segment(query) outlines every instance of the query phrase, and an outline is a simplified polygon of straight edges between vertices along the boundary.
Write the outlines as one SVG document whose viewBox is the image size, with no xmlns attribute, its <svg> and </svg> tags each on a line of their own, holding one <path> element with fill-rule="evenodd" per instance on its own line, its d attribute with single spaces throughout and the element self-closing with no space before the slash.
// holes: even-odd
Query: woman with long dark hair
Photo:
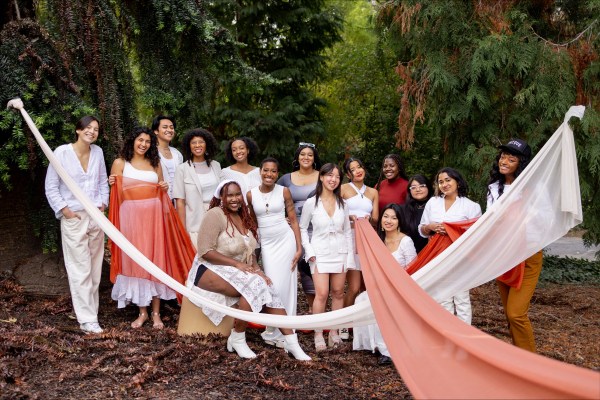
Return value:
<svg viewBox="0 0 600 400">
<path fill-rule="evenodd" d="M 396 154 L 387 154 L 384 158 L 380 175 L 377 183 L 375 187 L 379 193 L 379 209 L 381 210 L 386 205 L 391 203 L 402 204 L 406 201 L 406 196 L 408 184 L 407 178 L 404 169 L 404 165 L 400 156 Z"/>
<path fill-rule="evenodd" d="M 341 169 L 333 163 L 328 163 L 321 168 L 315 196 L 308 199 L 303 207 L 300 225 L 303 246 L 305 253 L 305 258 L 309 263 L 316 291 L 315 299 L 313 303 L 313 314 L 325 312 L 326 303 L 330 293 L 332 298 L 331 303 L 332 310 L 337 310 L 343 308 L 345 278 L 347 270 L 355 268 L 355 262 L 352 247 L 352 234 L 348 210 L 341 195 L 340 183 L 341 179 Z M 322 330 L 315 330 L 315 347 L 318 352 L 326 349 Z M 331 347 L 339 345 L 341 340 L 337 330 L 330 330 L 328 340 Z M 308 228 L 311 223 L 313 228 L 312 237 L 308 236 Z"/>
<path fill-rule="evenodd" d="M 443 222 L 453 222 L 464 221 L 481 217 L 481 206 L 467 198 L 468 188 L 467 183 L 459 172 L 453 168 L 445 167 L 438 172 L 435 179 L 436 185 L 436 196 L 432 197 L 426 204 L 419 227 L 420 234 L 426 238 L 435 234 L 447 234 Z M 451 298 L 444 300 L 440 304 L 454 315 L 455 314 L 466 323 L 471 324 L 472 315 L 469 291 L 467 290 L 457 294 Z"/>
<path fill-rule="evenodd" d="M 251 162 L 258 156 L 259 150 L 258 146 L 254 140 L 248 137 L 233 138 L 229 141 L 225 149 L 225 155 L 227 160 L 230 164 L 230 166 L 222 169 L 221 174 L 221 180 L 235 180 L 240 186 L 245 200 L 247 194 L 251 189 L 260 185 L 261 181 L 260 175 L 258 167 L 251 165 Z"/>
<path fill-rule="evenodd" d="M 201 128 L 189 130 L 184 136 L 182 142 L 182 148 L 186 162 L 177 167 L 174 184 L 173 197 L 176 201 L 178 215 L 184 224 L 193 244 L 197 248 L 197 241 L 198 231 L 203 217 L 208 208 L 214 192 L 220 181 L 221 166 L 214 158 L 217 148 L 216 140 L 210 132 Z"/>
<path fill-rule="evenodd" d="M 534 352 L 536 348 L 533 330 L 528 315 L 531 300 L 537 284 L 542 267 L 543 256 L 541 250 L 525 260 L 523 270 L 519 272 L 520 276 L 516 279 L 520 285 L 505 281 L 500 277 L 497 282 L 506 317 L 509 324 L 510 335 L 515 346 Z M 503 195 L 508 191 L 515 180 L 523 171 L 529 163 L 532 155 L 530 146 L 522 139 L 513 139 L 506 144 L 499 147 L 500 150 L 491 168 L 487 197 L 487 210 Z"/>
<path fill-rule="evenodd" d="M 428 239 L 423 237 L 419 233 L 418 228 L 427 202 L 433 194 L 433 189 L 428 179 L 422 175 L 418 174 L 410 177 L 408 181 L 409 185 L 406 199 L 406 203 L 401 206 L 401 213 L 402 217 L 400 220 L 402 232 L 406 233 L 413 241 L 418 254 L 428 243 Z"/>
<path fill-rule="evenodd" d="M 284 306 L 271 281 L 258 266 L 255 253 L 258 235 L 257 226 L 246 205 L 239 184 L 234 181 L 222 181 L 217 188 L 209 210 L 203 219 L 199 235 L 197 255 L 190 270 L 188 282 L 192 282 L 195 291 L 214 301 L 230 306 L 237 303 L 240 310 L 258 312 L 265 310 L 268 314 L 287 315 Z M 256 354 L 250 349 L 246 342 L 245 332 L 248 322 L 236 319 L 227 343 L 228 352 L 235 351 L 241 358 L 255 358 Z M 285 351 L 291 353 L 297 360 L 311 360 L 298 345 L 297 335 L 290 329 L 280 328 L 284 340 L 283 345 Z M 215 325 L 219 325 L 225 314 L 203 306 L 203 311 Z"/>
<path fill-rule="evenodd" d="M 290 191 L 294 204 L 296 215 L 299 221 L 301 216 L 304 203 L 310 196 L 314 195 L 319 177 L 319 171 L 321 164 L 318 151 L 316 147 L 313 143 L 301 142 L 300 143 L 294 155 L 294 159 L 292 163 L 293 172 L 284 175 L 279 179 L 277 183 L 282 186 L 287 187 Z M 302 256 L 298 263 L 298 269 L 300 273 L 300 279 L 303 291 L 306 297 L 308 308 L 308 312 L 312 314 L 312 309 L 315 293 L 315 289 L 308 263 Z M 308 231 L 309 238 L 312 233 L 312 227 L 309 226 Z"/>
</svg>

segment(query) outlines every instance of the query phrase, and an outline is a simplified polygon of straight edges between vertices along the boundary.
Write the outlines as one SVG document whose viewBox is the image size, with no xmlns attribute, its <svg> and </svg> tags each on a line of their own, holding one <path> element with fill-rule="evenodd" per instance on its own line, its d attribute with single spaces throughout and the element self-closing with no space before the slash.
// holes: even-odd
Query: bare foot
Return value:
<svg viewBox="0 0 600 400">
<path fill-rule="evenodd" d="M 132 328 L 137 329 L 143 326 L 143 325 L 148 319 L 148 314 L 146 313 L 140 313 L 137 319 L 132 322 L 131 325 Z"/>
</svg>

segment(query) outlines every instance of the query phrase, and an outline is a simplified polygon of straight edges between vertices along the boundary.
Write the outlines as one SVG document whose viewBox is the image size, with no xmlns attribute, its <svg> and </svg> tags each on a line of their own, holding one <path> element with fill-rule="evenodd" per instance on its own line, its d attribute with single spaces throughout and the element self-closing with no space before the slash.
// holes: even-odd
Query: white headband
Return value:
<svg viewBox="0 0 600 400">
<path fill-rule="evenodd" d="M 239 183 L 237 181 L 229 179 L 228 179 L 221 181 L 217 187 L 214 193 L 214 197 L 216 198 L 220 198 L 221 195 L 221 191 L 224 185 L 225 185 L 232 182 L 237 184 L 240 188 L 241 187 Z"/>
</svg>

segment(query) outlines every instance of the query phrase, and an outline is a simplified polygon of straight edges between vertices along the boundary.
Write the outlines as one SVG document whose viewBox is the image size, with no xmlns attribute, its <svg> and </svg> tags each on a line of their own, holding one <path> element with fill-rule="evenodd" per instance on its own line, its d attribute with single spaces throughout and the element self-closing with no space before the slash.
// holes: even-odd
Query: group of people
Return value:
<svg viewBox="0 0 600 400">
<path fill-rule="evenodd" d="M 430 236 L 446 234 L 444 223 L 473 220 L 481 215 L 480 205 L 467 198 L 468 184 L 455 168 L 441 168 L 432 182 L 419 174 L 406 178 L 402 159 L 396 154 L 385 155 L 377 185 L 369 188 L 365 182 L 368 173 L 361 159 L 348 158 L 341 167 L 334 163 L 322 164 L 315 144 L 301 142 L 294 155 L 292 172 L 280 177 L 280 162 L 268 156 L 255 167 L 252 163 L 260 151 L 253 140 L 246 137 L 230 140 L 224 151 L 230 166 L 224 169 L 214 158 L 219 150 L 214 136 L 204 128 L 192 129 L 183 135 L 181 152 L 169 145 L 175 136 L 176 124 L 172 116 L 158 115 L 150 128 L 137 127 L 127 136 L 108 176 L 101 148 L 95 145 L 101 129 L 96 117 L 86 116 L 77 121 L 75 142 L 58 147 L 54 152 L 59 162 L 96 207 L 103 211 L 109 207 L 109 219 L 138 250 L 166 273 L 208 299 L 243 310 L 281 315 L 296 315 L 298 276 L 311 314 L 324 313 L 330 297 L 333 311 L 366 299 L 360 259 L 356 251 L 354 222 L 367 218 L 398 263 L 389 268 L 408 268 L 428 244 Z M 104 235 L 51 165 L 46 176 L 46 195 L 61 224 L 62 247 L 75 313 L 81 329 L 87 333 L 102 333 L 98 320 L 98 291 L 104 248 Z M 112 297 L 120 308 L 133 302 L 140 310 L 131 327 L 137 330 L 150 320 L 155 330 L 164 328 L 160 315 L 160 301 L 174 299 L 178 294 L 149 273 L 115 245 L 111 244 Z M 536 351 L 527 311 L 541 268 L 541 252 L 526 260 L 523 281 L 518 288 L 499 282 L 500 292 L 515 345 Z M 516 138 L 500 148 L 489 177 L 488 208 L 503 195 L 531 159 L 531 150 L 525 142 Z M 261 335 L 266 343 L 283 348 L 298 360 L 309 360 L 292 329 L 267 327 Z M 245 341 L 246 321 L 236 319 L 227 341 L 227 349 L 245 358 L 257 357 Z M 354 349 L 380 349 L 380 365 L 391 362 L 382 340 L 373 340 L 373 329 L 354 328 Z M 467 290 L 440 304 L 470 325 L 472 312 Z M 321 329 L 314 332 L 315 351 L 337 346 L 350 335 L 349 328 L 329 330 L 327 342 Z M 201 308 L 211 322 L 218 326 L 225 314 L 207 307 Z"/>
</svg>

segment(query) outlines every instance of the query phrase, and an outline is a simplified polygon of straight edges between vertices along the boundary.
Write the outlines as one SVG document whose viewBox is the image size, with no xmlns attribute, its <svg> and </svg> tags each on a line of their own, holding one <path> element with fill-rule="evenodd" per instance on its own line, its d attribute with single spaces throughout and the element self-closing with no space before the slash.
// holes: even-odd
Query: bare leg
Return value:
<svg viewBox="0 0 600 400">
<path fill-rule="evenodd" d="M 148 316 L 147 307 L 139 307 L 139 314 L 138 318 L 131 323 L 131 327 L 135 329 L 139 328 L 148 320 Z"/>
<path fill-rule="evenodd" d="M 151 305 L 152 305 L 153 328 L 158 329 L 163 329 L 164 325 L 160 317 L 160 298 L 158 297 L 153 297 Z"/>
<path fill-rule="evenodd" d="M 362 272 L 354 270 L 347 271 L 347 275 L 348 289 L 344 298 L 344 302 L 343 306 L 346 307 L 353 305 L 356 297 L 360 292 L 362 280 Z"/>
</svg>

